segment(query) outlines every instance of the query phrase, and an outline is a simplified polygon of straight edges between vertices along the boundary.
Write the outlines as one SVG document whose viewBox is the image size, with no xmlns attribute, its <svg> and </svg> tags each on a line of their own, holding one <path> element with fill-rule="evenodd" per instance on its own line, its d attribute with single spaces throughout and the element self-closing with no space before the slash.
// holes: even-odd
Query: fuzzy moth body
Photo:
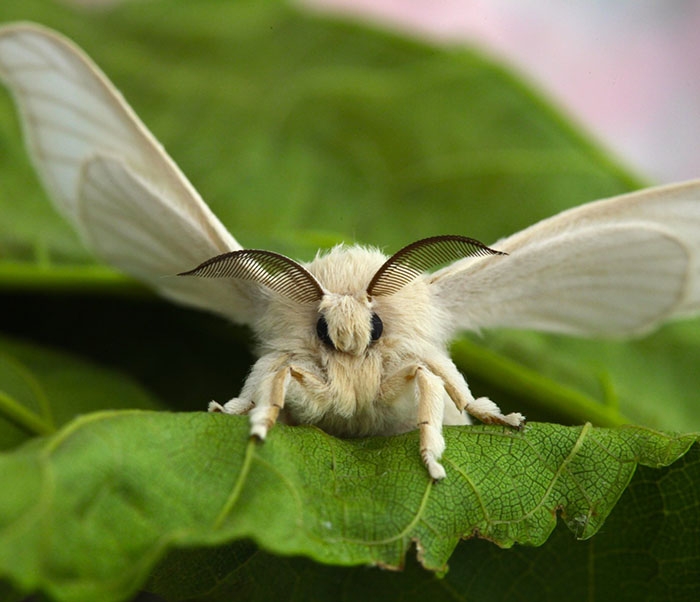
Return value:
<svg viewBox="0 0 700 602">
<path fill-rule="evenodd" d="M 503 415 L 497 405 L 485 397 L 475 399 L 448 354 L 449 341 L 460 331 L 499 327 L 525 328 L 583 336 L 631 336 L 646 333 L 665 320 L 698 312 L 700 304 L 700 181 L 647 190 L 597 202 L 561 213 L 489 247 L 473 239 L 455 235 L 438 236 L 414 242 L 388 257 L 376 250 L 357 246 L 338 246 L 305 265 L 271 251 L 244 249 L 227 231 L 109 81 L 80 49 L 58 34 L 39 26 L 19 23 L 0 27 L 0 75 L 14 96 L 20 112 L 29 153 L 54 204 L 76 228 L 91 251 L 106 262 L 142 280 L 164 296 L 250 326 L 257 336 L 259 357 L 238 396 L 223 404 L 211 402 L 209 411 L 249 415 L 252 435 L 262 440 L 279 419 L 291 424 L 312 423 L 337 436 L 385 435 L 420 429 L 420 455 L 432 479 L 445 478 L 443 424 L 469 424 L 469 414 L 482 421 L 520 429 L 525 418 L 517 413 Z"/>
</svg>

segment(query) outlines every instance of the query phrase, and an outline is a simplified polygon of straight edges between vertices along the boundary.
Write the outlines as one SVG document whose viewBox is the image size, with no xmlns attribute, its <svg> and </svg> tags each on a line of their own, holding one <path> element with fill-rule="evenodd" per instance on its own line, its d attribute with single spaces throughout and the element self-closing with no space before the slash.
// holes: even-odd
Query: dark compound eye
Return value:
<svg viewBox="0 0 700 602">
<path fill-rule="evenodd" d="M 322 314 L 317 321 L 316 329 L 317 335 L 322 342 L 326 345 L 331 348 L 335 348 L 335 346 L 329 335 L 328 330 L 328 325 L 325 318 Z"/>
<path fill-rule="evenodd" d="M 372 313 L 372 323 L 371 340 L 376 341 L 380 338 L 383 332 L 383 323 L 380 317 L 376 313 Z"/>
</svg>

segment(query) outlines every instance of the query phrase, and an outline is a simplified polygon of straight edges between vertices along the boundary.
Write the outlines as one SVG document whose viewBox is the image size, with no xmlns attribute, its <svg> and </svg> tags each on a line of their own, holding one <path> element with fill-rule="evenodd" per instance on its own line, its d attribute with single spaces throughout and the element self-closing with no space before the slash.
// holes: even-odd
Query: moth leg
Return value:
<svg viewBox="0 0 700 602">
<path fill-rule="evenodd" d="M 503 415 L 499 407 L 487 397 L 474 398 L 464 378 L 451 361 L 438 363 L 431 363 L 430 368 L 442 379 L 446 391 L 458 409 L 463 410 L 485 424 L 500 424 L 520 429 L 524 426 L 525 418 L 521 413 L 511 413 L 507 415 Z"/>
<path fill-rule="evenodd" d="M 444 386 L 441 378 L 422 366 L 418 366 L 415 370 L 415 380 L 417 389 L 418 401 L 417 415 L 420 432 L 420 453 L 431 477 L 436 481 L 445 478 L 446 474 L 445 469 L 439 461 L 445 448 L 445 443 L 442 431 L 442 427 L 444 407 Z"/>
<path fill-rule="evenodd" d="M 209 411 L 240 415 L 249 414 L 251 422 L 251 435 L 264 439 L 267 431 L 275 422 L 280 410 L 284 407 L 285 381 L 285 373 L 288 377 L 289 369 L 286 363 L 290 360 L 286 354 L 269 354 L 262 357 L 256 362 L 247 378 L 239 396 L 230 400 L 222 405 L 214 401 L 209 403 Z M 278 397 L 272 399 L 272 394 Z"/>
<path fill-rule="evenodd" d="M 208 406 L 208 411 L 222 413 L 237 415 L 243 415 L 248 414 L 256 405 L 255 400 L 257 392 L 266 378 L 273 372 L 280 368 L 288 358 L 286 356 L 274 354 L 269 354 L 262 357 L 256 362 L 246 380 L 239 396 L 232 399 L 222 405 L 215 401 L 211 401 Z"/>
<path fill-rule="evenodd" d="M 266 376 L 260 383 L 256 393 L 256 401 L 255 406 L 249 413 L 251 429 L 249 434 L 261 440 L 265 439 L 268 431 L 276 422 L 280 412 L 284 407 L 286 392 L 291 376 L 290 369 L 287 365 Z"/>
<path fill-rule="evenodd" d="M 241 397 L 238 398 L 234 398 L 222 405 L 215 401 L 211 401 L 208 405 L 208 412 L 214 412 L 238 415 L 246 415 L 255 405 L 251 400 Z"/>
<path fill-rule="evenodd" d="M 301 385 L 306 390 L 318 396 L 327 396 L 329 391 L 328 388 L 328 383 L 320 378 L 315 374 L 307 370 L 296 365 L 292 365 L 290 368 L 291 377 Z"/>
<path fill-rule="evenodd" d="M 410 364 L 399 369 L 383 380 L 381 385 L 379 397 L 383 399 L 392 399 L 398 396 L 406 388 L 407 384 L 415 379 L 416 371 L 416 364 Z"/>
</svg>

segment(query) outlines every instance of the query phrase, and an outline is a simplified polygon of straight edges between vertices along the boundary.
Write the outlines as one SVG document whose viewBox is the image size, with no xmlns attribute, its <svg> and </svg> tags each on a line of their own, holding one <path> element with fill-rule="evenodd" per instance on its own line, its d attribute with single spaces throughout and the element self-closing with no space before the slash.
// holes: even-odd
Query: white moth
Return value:
<svg viewBox="0 0 700 602">
<path fill-rule="evenodd" d="M 446 477 L 439 461 L 444 449 L 442 424 L 469 424 L 468 413 L 483 422 L 521 427 L 525 418 L 517 413 L 505 415 L 487 397 L 475 399 L 448 354 L 447 345 L 458 331 L 497 327 L 525 328 L 587 336 L 622 336 L 643 334 L 669 318 L 697 312 L 700 301 L 700 181 L 658 188 L 591 203 L 543 221 L 494 245 L 495 251 L 474 240 L 458 236 L 441 236 L 416 242 L 388 258 L 377 250 L 342 245 L 304 265 L 270 251 L 244 250 L 218 220 L 109 81 L 77 47 L 55 33 L 28 23 L 0 27 L 0 73 L 18 103 L 29 151 L 44 184 L 57 207 L 77 229 L 88 247 L 100 258 L 143 281 L 168 298 L 219 314 L 253 329 L 259 342 L 259 356 L 239 396 L 222 405 L 212 402 L 210 411 L 250 415 L 251 434 L 263 440 L 279 417 L 292 424 L 310 423 L 338 436 L 389 434 L 420 428 L 420 453 L 432 479 Z"/>
</svg>

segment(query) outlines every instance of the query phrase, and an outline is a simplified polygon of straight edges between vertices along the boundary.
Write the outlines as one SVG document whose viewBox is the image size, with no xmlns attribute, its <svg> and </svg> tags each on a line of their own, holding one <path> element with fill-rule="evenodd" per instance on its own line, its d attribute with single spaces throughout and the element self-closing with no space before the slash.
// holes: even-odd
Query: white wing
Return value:
<svg viewBox="0 0 700 602">
<path fill-rule="evenodd" d="M 225 280 L 212 280 L 177 278 L 173 275 L 189 269 L 210 257 L 241 248 L 214 215 L 175 164 L 105 76 L 80 49 L 56 33 L 32 24 L 14 24 L 0 28 L 0 75 L 11 91 L 19 108 L 28 148 L 46 189 L 58 208 L 78 230 L 91 250 L 108 263 L 144 281 L 162 294 L 192 305 L 219 312 L 236 321 L 250 321 L 254 306 L 249 297 Z"/>
<path fill-rule="evenodd" d="M 655 188 L 587 204 L 542 221 L 491 246 L 510 255 L 461 260 L 432 274 L 431 281 L 436 301 L 450 312 L 456 329 L 472 329 L 502 327 L 542 330 L 588 336 L 628 336 L 647 332 L 664 320 L 700 311 L 700 180 Z"/>
</svg>

